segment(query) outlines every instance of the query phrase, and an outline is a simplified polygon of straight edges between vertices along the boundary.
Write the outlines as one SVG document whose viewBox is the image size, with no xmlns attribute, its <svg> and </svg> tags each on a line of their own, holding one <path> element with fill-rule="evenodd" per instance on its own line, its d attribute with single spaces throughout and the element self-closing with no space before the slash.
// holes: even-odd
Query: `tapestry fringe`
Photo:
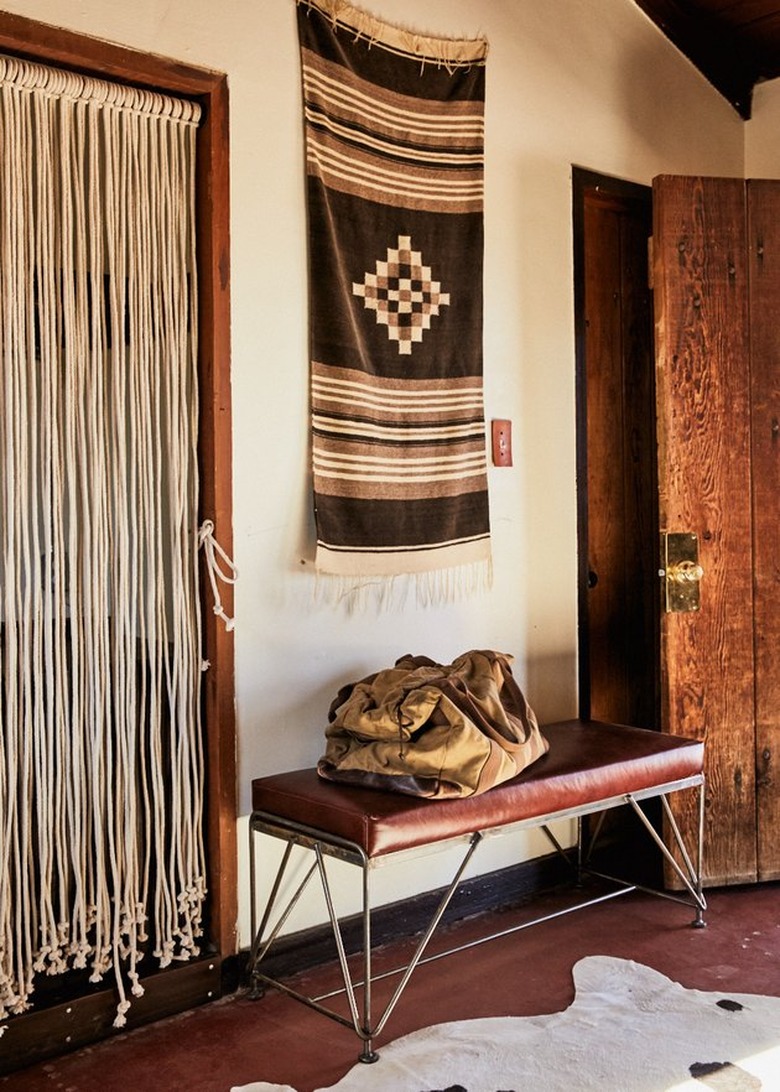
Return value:
<svg viewBox="0 0 780 1092">
<path fill-rule="evenodd" d="M 344 607 L 349 614 L 365 613 L 373 606 L 378 612 L 400 610 L 410 604 L 425 608 L 455 604 L 469 597 L 490 591 L 493 581 L 492 558 L 443 569 L 389 576 L 344 576 L 315 571 L 314 601 L 319 606 Z"/>
<path fill-rule="evenodd" d="M 398 54 L 410 56 L 443 68 L 449 71 L 477 64 L 484 64 L 488 53 L 488 41 L 483 37 L 468 39 L 454 39 L 419 33 L 408 28 L 384 22 L 365 10 L 356 7 L 345 0 L 297 0 L 298 3 L 318 10 L 332 21 L 334 28 L 343 28 L 354 33 L 356 41 L 360 39 L 366 40 L 369 47 L 376 45 Z"/>
</svg>

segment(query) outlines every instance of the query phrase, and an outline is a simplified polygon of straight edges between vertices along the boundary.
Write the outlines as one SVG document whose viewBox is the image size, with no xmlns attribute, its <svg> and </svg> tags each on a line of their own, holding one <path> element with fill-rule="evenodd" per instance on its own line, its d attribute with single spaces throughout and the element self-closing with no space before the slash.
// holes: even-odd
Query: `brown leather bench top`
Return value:
<svg viewBox="0 0 780 1092">
<path fill-rule="evenodd" d="M 324 781 L 312 767 L 253 780 L 253 810 L 310 827 L 360 845 L 369 858 L 547 815 L 646 790 L 699 775 L 703 767 L 703 743 L 647 730 L 590 721 L 573 720 L 542 726 L 550 745 L 549 752 L 518 776 L 478 796 L 455 800 L 432 800 Z"/>
</svg>

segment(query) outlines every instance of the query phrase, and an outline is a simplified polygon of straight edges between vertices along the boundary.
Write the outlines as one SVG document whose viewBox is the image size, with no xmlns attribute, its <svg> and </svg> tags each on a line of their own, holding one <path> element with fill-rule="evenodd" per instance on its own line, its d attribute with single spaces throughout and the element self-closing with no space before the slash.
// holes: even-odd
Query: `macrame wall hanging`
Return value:
<svg viewBox="0 0 780 1092">
<path fill-rule="evenodd" d="M 93 983 L 112 971 L 119 993 L 116 1027 L 124 1024 L 130 993 L 140 995 L 139 960 L 151 969 L 197 954 L 205 889 L 202 746 L 199 709 L 201 671 L 197 555 L 197 410 L 194 188 L 196 105 L 0 57 L 0 723 L 0 1018 L 23 1012 L 31 1005 L 37 977 L 85 967 Z"/>
<path fill-rule="evenodd" d="M 412 582 L 422 600 L 439 600 L 490 581 L 490 547 L 482 377 L 483 130 L 486 41 L 427 38 L 389 25 L 339 0 L 299 0 L 297 11 L 303 80 L 309 236 L 311 387 L 314 494 L 317 536 L 316 569 L 342 596 L 345 591 Z"/>
</svg>

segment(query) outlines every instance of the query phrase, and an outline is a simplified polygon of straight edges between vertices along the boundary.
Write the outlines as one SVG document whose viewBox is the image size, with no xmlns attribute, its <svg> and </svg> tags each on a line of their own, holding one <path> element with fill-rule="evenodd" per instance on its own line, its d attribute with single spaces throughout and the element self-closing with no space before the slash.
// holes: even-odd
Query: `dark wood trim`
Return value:
<svg viewBox="0 0 780 1092">
<path fill-rule="evenodd" d="M 199 452 L 201 480 L 201 518 L 212 519 L 219 544 L 231 557 L 233 552 L 231 459 L 232 433 L 230 364 L 229 147 L 228 85 L 224 77 L 208 94 L 207 123 L 199 129 L 197 194 L 198 206 L 199 323 L 201 332 L 199 345 L 201 390 Z M 204 656 L 211 666 L 206 673 L 203 696 L 204 719 L 207 732 L 209 885 L 215 896 L 210 907 L 212 936 L 225 956 L 237 948 L 236 749 L 234 701 L 234 638 L 208 608 L 211 591 L 204 586 Z M 231 585 L 223 585 L 220 590 L 226 613 L 232 618 L 234 605 Z"/>
<path fill-rule="evenodd" d="M 587 393 L 585 358 L 585 313 L 584 306 L 585 286 L 584 263 L 585 252 L 584 245 L 585 191 L 598 185 L 599 176 L 574 165 L 572 172 L 573 257 L 575 348 L 576 440 L 578 575 L 577 581 L 578 595 L 578 710 L 580 718 L 587 720 L 590 716 L 590 664 L 587 620 L 588 616 L 588 568 L 587 545 L 588 541 L 587 476 Z"/>
<path fill-rule="evenodd" d="M 221 962 L 219 957 L 206 957 L 147 976 L 143 979 L 144 995 L 132 1000 L 125 1027 L 118 1030 L 113 1027 L 117 1006 L 117 994 L 113 988 L 103 989 L 39 1010 L 32 1010 L 20 1017 L 11 1018 L 6 1021 L 0 1054 L 0 1076 L 137 1028 L 149 1023 L 210 1002 L 221 996 Z"/>
<path fill-rule="evenodd" d="M 778 609 L 778 574 L 780 570 L 780 544 L 777 533 L 777 499 L 780 494 L 780 389 L 778 367 L 776 307 L 780 298 L 780 182 L 773 180 L 747 180 L 751 402 L 751 443 L 753 518 L 755 701 L 756 705 L 756 788 L 758 820 L 758 878 L 763 881 L 780 879 L 780 794 L 776 772 L 780 758 L 780 613 Z"/>
<path fill-rule="evenodd" d="M 200 433 L 201 515 L 213 519 L 221 546 L 232 553 L 230 339 L 229 180 L 228 89 L 226 75 L 93 38 L 0 11 L 0 50 L 9 54 L 78 71 L 94 77 L 142 86 L 198 100 L 204 112 L 198 132 L 197 203 L 199 304 Z M 237 912 L 236 788 L 233 639 L 209 608 L 204 610 L 204 654 L 212 666 L 206 674 L 203 702 L 207 739 L 207 832 L 210 876 L 209 939 L 222 956 L 235 952 Z M 225 608 L 232 615 L 230 587 L 222 589 Z"/>
<path fill-rule="evenodd" d="M 585 196 L 598 194 L 606 203 L 616 199 L 623 202 L 636 200 L 646 205 L 652 195 L 651 187 L 625 180 L 573 165 L 572 172 L 573 259 L 574 293 L 576 426 L 577 529 L 578 551 L 578 675 L 579 717 L 586 720 L 590 718 L 591 712 L 588 604 L 589 561 L 588 554 L 588 457 L 585 286 Z"/>
<path fill-rule="evenodd" d="M 221 72 L 191 66 L 166 57 L 147 53 L 5 12 L 0 12 L 0 51 L 34 61 L 53 64 L 99 78 L 140 86 L 198 99 L 209 96 L 213 89 L 224 83 L 225 77 Z"/>
<path fill-rule="evenodd" d="M 710 16 L 696 5 L 683 3 L 678 0 L 634 0 L 665 35 L 727 100 L 745 121 L 751 118 L 753 86 L 763 76 L 758 52 L 741 41 L 733 28 Z"/>
</svg>

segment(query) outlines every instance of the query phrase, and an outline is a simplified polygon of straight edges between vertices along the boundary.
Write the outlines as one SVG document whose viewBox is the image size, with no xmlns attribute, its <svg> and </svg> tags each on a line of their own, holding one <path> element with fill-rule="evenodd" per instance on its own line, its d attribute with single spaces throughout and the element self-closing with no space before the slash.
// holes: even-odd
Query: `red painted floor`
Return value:
<svg viewBox="0 0 780 1092">
<path fill-rule="evenodd" d="M 613 955 L 645 963 L 690 988 L 780 995 L 780 883 L 709 892 L 708 928 L 690 929 L 692 914 L 688 907 L 636 893 L 516 933 L 419 968 L 387 1025 L 384 1042 L 434 1022 L 492 1015 L 525 1015 L 558 1012 L 573 1000 L 571 969 L 578 958 L 593 954 Z M 292 1085 L 299 1092 L 309 1092 L 335 1083 L 355 1062 L 359 1044 L 351 1032 L 274 991 L 254 1002 L 239 994 L 0 1079 L 0 1092 L 228 1092 L 232 1087 L 261 1079 Z M 546 896 L 527 908 L 489 915 L 491 928 L 506 928 L 540 912 L 558 909 L 564 896 Z M 449 929 L 438 947 L 467 942 L 486 930 L 485 915 Z M 300 980 L 304 990 L 317 989 L 334 979 L 334 968 L 326 966 Z M 392 967 L 402 959 L 408 943 L 385 947 L 380 958 Z M 375 990 L 377 1005 L 392 987 L 390 980 Z"/>
</svg>

